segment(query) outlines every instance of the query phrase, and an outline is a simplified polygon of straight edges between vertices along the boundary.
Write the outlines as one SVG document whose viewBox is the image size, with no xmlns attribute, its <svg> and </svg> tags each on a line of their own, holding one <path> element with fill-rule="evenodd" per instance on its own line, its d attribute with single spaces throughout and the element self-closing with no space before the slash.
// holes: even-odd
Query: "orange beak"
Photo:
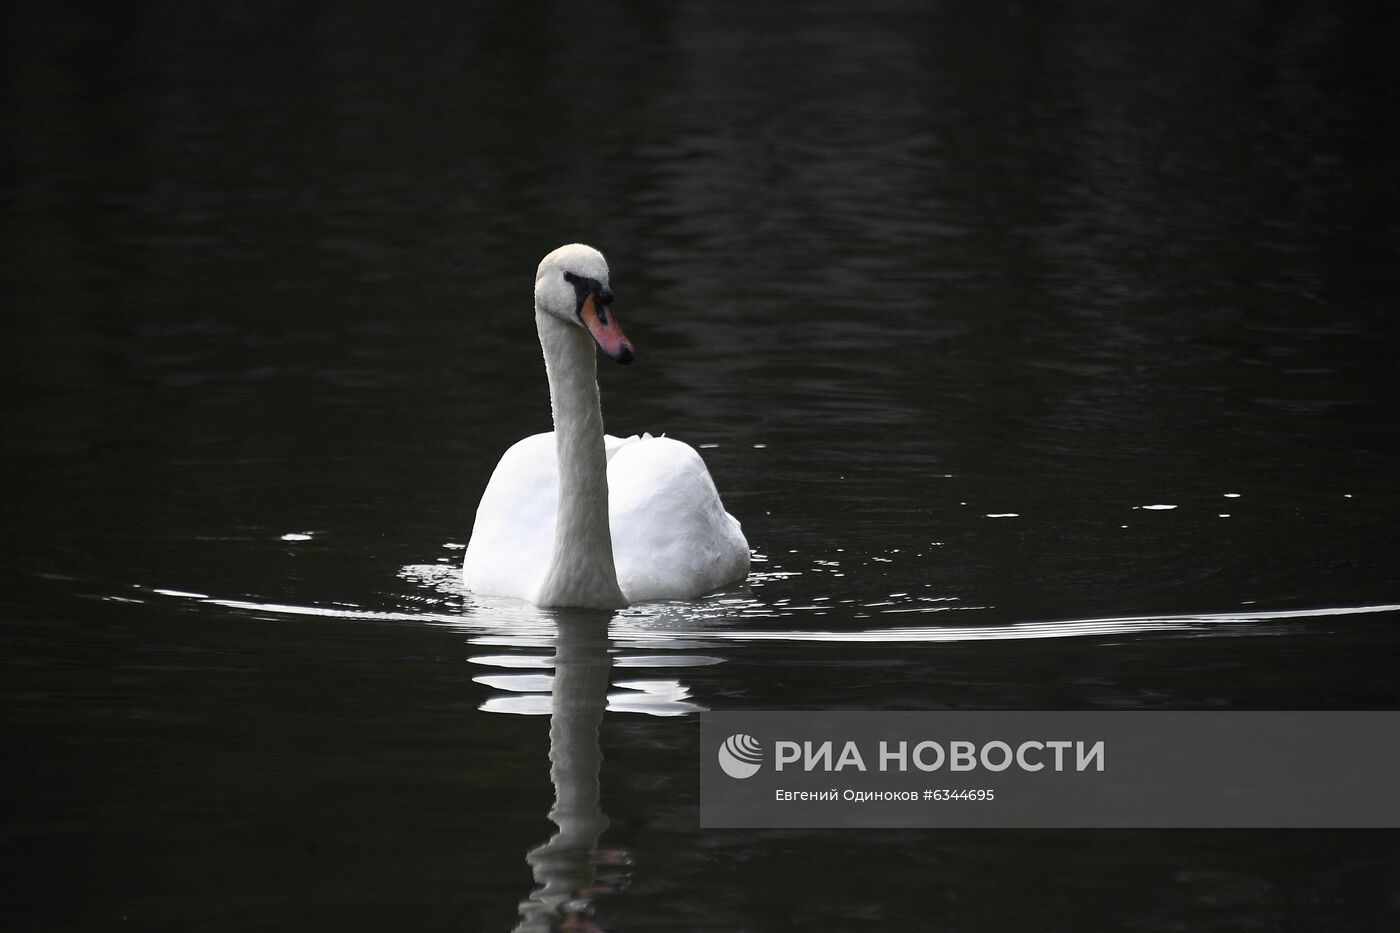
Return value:
<svg viewBox="0 0 1400 933">
<path fill-rule="evenodd" d="M 621 329 L 618 322 L 609 305 L 600 304 L 595 293 L 589 292 L 578 315 L 602 351 L 615 362 L 625 365 L 633 361 L 634 353 L 632 345 Z"/>
</svg>

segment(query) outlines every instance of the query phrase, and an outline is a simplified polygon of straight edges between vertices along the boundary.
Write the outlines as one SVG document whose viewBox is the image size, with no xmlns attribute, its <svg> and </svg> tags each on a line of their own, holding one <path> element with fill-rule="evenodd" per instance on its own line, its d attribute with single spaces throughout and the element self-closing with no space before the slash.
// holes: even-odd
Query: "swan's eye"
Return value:
<svg viewBox="0 0 1400 933">
<path fill-rule="evenodd" d="M 612 304 L 613 298 L 613 293 L 611 289 L 594 279 L 567 271 L 563 275 L 564 280 L 574 287 L 578 303 L 578 308 L 581 309 L 589 294 L 596 295 L 602 305 Z"/>
</svg>

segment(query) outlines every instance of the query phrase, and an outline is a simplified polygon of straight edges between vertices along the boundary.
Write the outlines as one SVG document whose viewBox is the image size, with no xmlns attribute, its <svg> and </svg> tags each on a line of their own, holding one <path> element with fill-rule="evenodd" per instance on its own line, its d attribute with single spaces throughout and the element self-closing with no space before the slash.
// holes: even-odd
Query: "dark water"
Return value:
<svg viewBox="0 0 1400 933">
<path fill-rule="evenodd" d="M 1400 88 L 1394 7 L 1379 3 L 885 4 L 762 9 L 745 5 L 222 5 L 6 6 L 2 35 L 3 513 L 0 684 L 4 720 L 0 924 L 6 929 L 540 929 L 587 920 L 606 930 L 1347 930 L 1392 928 L 1400 913 L 1400 837 L 1394 832 L 786 832 L 697 830 L 698 709 L 1140 708 L 1339 709 L 1400 707 L 1397 295 L 1400 291 Z M 573 239 L 604 249 L 638 364 L 600 372 L 612 432 L 666 431 L 699 446 L 758 555 L 747 587 L 693 604 L 636 606 L 610 620 L 473 599 L 455 577 L 479 492 L 504 448 L 549 424 L 546 389 L 530 312 L 530 279 L 542 254 Z"/>
</svg>

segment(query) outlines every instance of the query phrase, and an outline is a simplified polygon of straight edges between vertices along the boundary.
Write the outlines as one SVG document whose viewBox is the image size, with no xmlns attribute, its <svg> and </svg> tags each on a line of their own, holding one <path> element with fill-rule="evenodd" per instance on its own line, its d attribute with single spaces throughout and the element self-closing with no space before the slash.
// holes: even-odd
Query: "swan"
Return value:
<svg viewBox="0 0 1400 933">
<path fill-rule="evenodd" d="M 613 313 L 608 265 L 600 251 L 582 244 L 567 244 L 546 255 L 537 268 L 534 290 L 535 320 L 544 357 L 555 431 L 528 436 L 511 446 L 496 465 L 478 507 L 463 566 L 466 588 L 479 595 L 521 598 L 538 606 L 616 609 L 641 601 L 694 599 L 747 576 L 751 553 L 738 521 L 726 512 L 702 458 L 691 446 L 665 436 L 615 437 L 604 434 L 594 346 L 620 365 L 632 362 L 634 351 Z"/>
</svg>

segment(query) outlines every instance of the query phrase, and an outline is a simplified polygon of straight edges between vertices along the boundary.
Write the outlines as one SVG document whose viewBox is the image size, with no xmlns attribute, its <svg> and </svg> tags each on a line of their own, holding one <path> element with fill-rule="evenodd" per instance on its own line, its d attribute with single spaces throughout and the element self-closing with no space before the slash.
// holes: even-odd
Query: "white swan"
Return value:
<svg viewBox="0 0 1400 933">
<path fill-rule="evenodd" d="M 706 466 L 692 447 L 667 437 L 615 438 L 604 434 L 593 344 L 618 363 L 628 364 L 634 351 L 612 312 L 608 267 L 601 252 L 579 243 L 557 248 L 541 261 L 535 278 L 535 318 L 546 365 L 555 431 L 523 438 L 503 454 L 481 499 L 464 562 L 465 586 L 477 594 L 520 598 L 542 606 L 614 609 L 645 600 L 694 598 L 746 577 L 751 553 L 737 521 L 725 511 Z"/>
</svg>

